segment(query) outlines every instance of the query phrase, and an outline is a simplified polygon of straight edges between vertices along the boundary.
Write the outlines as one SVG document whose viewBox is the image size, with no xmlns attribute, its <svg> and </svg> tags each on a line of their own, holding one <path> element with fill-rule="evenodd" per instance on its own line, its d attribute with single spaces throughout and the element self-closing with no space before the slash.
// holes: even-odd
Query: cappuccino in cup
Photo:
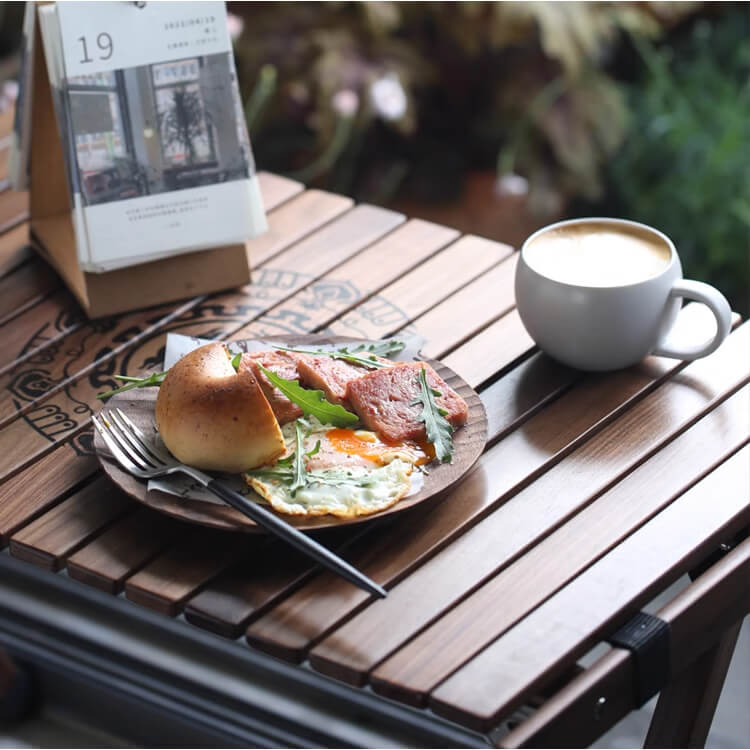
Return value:
<svg viewBox="0 0 750 750">
<path fill-rule="evenodd" d="M 518 311 L 530 335 L 543 350 L 565 364 L 588 370 L 613 370 L 634 364 L 650 353 L 687 360 L 705 356 L 715 350 L 728 334 L 731 318 L 729 305 L 721 293 L 707 284 L 683 279 L 679 258 L 672 242 L 662 233 L 645 225 L 620 219 L 590 218 L 560 222 L 535 232 L 523 245 L 516 275 L 516 296 Z M 698 301 L 710 307 L 717 321 L 716 335 L 710 340 L 687 346 L 671 342 L 669 333 L 679 313 L 683 298 Z"/>
<path fill-rule="evenodd" d="M 668 245 L 660 238 L 635 226 L 620 226 L 594 222 L 587 224 L 575 224 L 559 227 L 538 235 L 525 247 L 525 258 L 528 263 L 546 277 L 567 284 L 601 287 L 619 286 L 638 282 L 654 277 L 663 271 L 670 262 L 671 254 Z"/>
</svg>

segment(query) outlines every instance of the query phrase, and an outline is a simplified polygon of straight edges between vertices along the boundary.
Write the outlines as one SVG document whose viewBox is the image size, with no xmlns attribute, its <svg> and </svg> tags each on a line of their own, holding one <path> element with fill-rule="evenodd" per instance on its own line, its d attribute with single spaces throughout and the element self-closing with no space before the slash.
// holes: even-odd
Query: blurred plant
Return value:
<svg viewBox="0 0 750 750">
<path fill-rule="evenodd" d="M 732 4 L 724 14 L 700 19 L 672 42 L 655 47 L 639 39 L 635 44 L 645 64 L 643 77 L 630 87 L 628 100 L 632 115 L 632 132 L 609 167 L 610 197 L 603 209 L 612 213 L 654 225 L 672 237 L 680 253 L 686 275 L 713 283 L 729 297 L 735 309 L 745 314 L 750 313 L 750 130 L 747 119 L 750 112 L 750 5 Z"/>
<path fill-rule="evenodd" d="M 456 197 L 467 169 L 500 169 L 501 186 L 529 185 L 533 208 L 543 215 L 555 215 L 570 196 L 597 197 L 602 192 L 601 169 L 624 136 L 628 116 L 620 85 L 604 71 L 612 50 L 626 33 L 651 37 L 697 7 L 696 3 L 571 2 L 427 3 L 364 2 L 306 3 L 229 4 L 233 12 L 244 17 L 244 29 L 235 42 L 235 53 L 258 165 L 368 200 L 385 202 L 403 187 L 422 199 Z M 357 96 L 357 111 L 343 113 L 335 103 L 343 91 Z"/>
<path fill-rule="evenodd" d="M 159 125 L 164 143 L 182 148 L 186 153 L 186 162 L 189 166 L 196 162 L 196 141 L 205 137 L 207 113 L 204 109 L 202 100 L 198 92 L 190 91 L 185 86 L 173 88 L 171 106 L 159 117 Z"/>
</svg>

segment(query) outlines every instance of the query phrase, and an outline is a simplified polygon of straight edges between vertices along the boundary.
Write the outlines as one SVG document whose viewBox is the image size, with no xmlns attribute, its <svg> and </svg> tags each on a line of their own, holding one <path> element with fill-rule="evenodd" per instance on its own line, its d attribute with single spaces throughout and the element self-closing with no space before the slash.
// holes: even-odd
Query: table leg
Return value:
<svg viewBox="0 0 750 750">
<path fill-rule="evenodd" d="M 686 669 L 678 675 L 661 691 L 646 738 L 645 747 L 676 747 L 695 748 L 704 746 L 740 631 L 742 624 L 741 620 L 726 631 L 717 643 L 698 658 Z"/>
</svg>

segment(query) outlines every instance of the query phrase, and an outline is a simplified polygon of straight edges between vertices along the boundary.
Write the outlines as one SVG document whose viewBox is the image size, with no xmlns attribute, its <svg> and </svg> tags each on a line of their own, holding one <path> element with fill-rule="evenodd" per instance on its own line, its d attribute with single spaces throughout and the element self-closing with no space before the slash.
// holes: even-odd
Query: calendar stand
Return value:
<svg viewBox="0 0 750 750">
<path fill-rule="evenodd" d="M 30 227 L 33 246 L 57 271 L 90 317 L 95 318 L 178 300 L 242 285 L 250 281 L 250 267 L 247 246 L 241 243 L 206 249 L 102 273 L 87 273 L 79 267 L 62 147 L 55 117 L 49 80 L 39 27 L 36 23 L 34 49 L 30 182 Z"/>
</svg>

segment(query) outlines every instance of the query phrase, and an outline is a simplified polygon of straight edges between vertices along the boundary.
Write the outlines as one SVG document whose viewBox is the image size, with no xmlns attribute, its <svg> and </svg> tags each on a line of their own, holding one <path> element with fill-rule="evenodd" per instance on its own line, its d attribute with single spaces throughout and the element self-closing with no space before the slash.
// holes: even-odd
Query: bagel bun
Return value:
<svg viewBox="0 0 750 750">
<path fill-rule="evenodd" d="M 284 452 L 285 444 L 279 424 L 251 369 L 243 368 L 236 373 L 224 344 L 211 343 L 194 350 L 183 357 L 171 367 L 159 389 L 155 411 L 156 425 L 167 448 L 181 462 L 201 469 L 237 473 L 272 462 Z"/>
</svg>

